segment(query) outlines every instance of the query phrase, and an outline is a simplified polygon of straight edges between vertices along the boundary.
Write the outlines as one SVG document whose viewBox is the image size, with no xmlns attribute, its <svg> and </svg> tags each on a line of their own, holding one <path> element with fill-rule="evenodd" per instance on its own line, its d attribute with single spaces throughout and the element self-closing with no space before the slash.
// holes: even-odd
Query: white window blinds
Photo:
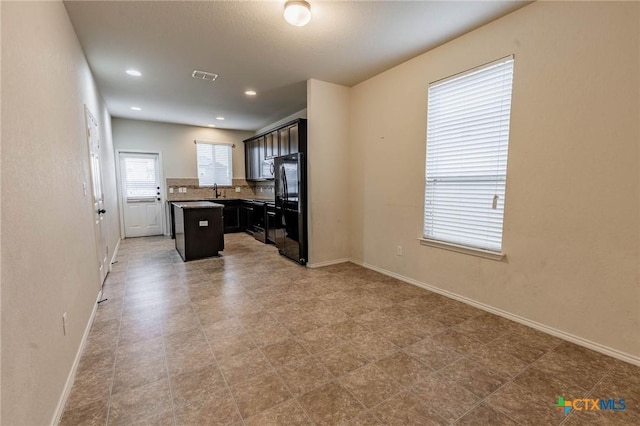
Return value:
<svg viewBox="0 0 640 426">
<path fill-rule="evenodd" d="M 428 91 L 427 142 L 424 226 L 424 238 L 497 252 L 501 252 L 507 162 L 513 69 L 513 57 L 508 57 L 478 69 L 430 85 Z"/>
<path fill-rule="evenodd" d="M 156 163 L 155 158 L 145 158 L 141 155 L 130 154 L 131 156 L 124 158 L 125 166 L 125 177 L 126 197 L 128 202 L 145 201 L 156 201 L 158 190 Z"/>
<path fill-rule="evenodd" d="M 197 154 L 197 167 L 199 182 L 199 186 L 211 186 L 215 184 L 223 186 L 232 186 L 232 144 L 199 141 L 195 141 Z"/>
</svg>

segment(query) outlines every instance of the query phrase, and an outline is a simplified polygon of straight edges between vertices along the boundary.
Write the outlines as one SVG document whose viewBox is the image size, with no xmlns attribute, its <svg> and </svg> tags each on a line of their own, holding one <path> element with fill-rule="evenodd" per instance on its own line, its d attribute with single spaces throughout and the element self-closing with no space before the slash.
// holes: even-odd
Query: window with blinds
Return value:
<svg viewBox="0 0 640 426">
<path fill-rule="evenodd" d="M 424 214 L 424 238 L 501 253 L 507 162 L 514 57 L 508 57 L 487 65 L 430 85 L 428 91 L 428 99 L 425 201 Z"/>
<path fill-rule="evenodd" d="M 200 186 L 212 186 L 215 184 L 222 186 L 232 186 L 232 145 L 223 143 L 196 141 L 197 161 L 197 167 L 199 183 Z"/>
<path fill-rule="evenodd" d="M 124 158 L 125 166 L 125 179 L 126 197 L 128 202 L 155 201 L 157 196 L 158 189 L 156 163 L 155 158 L 146 158 L 141 155 L 134 155 Z"/>
</svg>

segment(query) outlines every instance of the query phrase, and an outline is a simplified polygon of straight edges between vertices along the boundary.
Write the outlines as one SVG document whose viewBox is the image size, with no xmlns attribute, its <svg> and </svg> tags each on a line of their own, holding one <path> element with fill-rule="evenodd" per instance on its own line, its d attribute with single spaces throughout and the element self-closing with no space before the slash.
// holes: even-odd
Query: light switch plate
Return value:
<svg viewBox="0 0 640 426">
<path fill-rule="evenodd" d="M 235 187 L 235 192 L 237 193 L 241 192 L 241 188 L 239 187 Z"/>
<path fill-rule="evenodd" d="M 170 187 L 169 189 L 169 193 L 174 193 L 174 191 L 173 187 Z"/>
</svg>

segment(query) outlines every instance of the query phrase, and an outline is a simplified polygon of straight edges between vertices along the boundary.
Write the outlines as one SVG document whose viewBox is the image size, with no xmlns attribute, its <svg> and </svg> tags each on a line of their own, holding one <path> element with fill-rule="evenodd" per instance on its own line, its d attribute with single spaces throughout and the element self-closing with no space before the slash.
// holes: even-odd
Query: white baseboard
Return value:
<svg viewBox="0 0 640 426">
<path fill-rule="evenodd" d="M 121 240 L 121 238 L 119 238 L 115 248 L 113 251 L 113 254 L 109 264 L 109 272 L 113 271 L 112 270 L 112 266 L 113 264 L 116 260 L 117 255 Z"/>
<path fill-rule="evenodd" d="M 97 296 L 93 309 L 86 327 L 80 344 L 63 390 L 53 417 L 51 425 L 58 425 L 61 419 L 64 409 L 75 379 L 75 377 L 81 356 L 85 347 L 88 336 L 96 314 L 99 300 L 101 300 L 102 290 L 100 290 Z"/>
<path fill-rule="evenodd" d="M 342 259 L 338 259 L 322 262 L 316 263 L 310 264 L 312 263 L 307 263 L 307 267 L 312 268 L 316 268 L 328 266 L 347 262 L 352 261 L 348 258 L 340 258 Z"/>
<path fill-rule="evenodd" d="M 635 365 L 640 366 L 640 357 L 632 355 L 566 332 L 520 316 L 503 310 L 439 288 L 401 275 L 367 263 L 351 259 L 350 261 L 364 267 L 405 282 L 462 302 L 472 306 L 541 331 L 562 339 L 612 357 Z"/>
</svg>

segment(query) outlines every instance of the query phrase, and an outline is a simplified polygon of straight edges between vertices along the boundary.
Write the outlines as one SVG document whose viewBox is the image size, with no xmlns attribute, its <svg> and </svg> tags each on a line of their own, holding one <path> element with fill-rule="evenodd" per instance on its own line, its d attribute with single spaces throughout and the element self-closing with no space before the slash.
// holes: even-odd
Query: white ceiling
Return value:
<svg viewBox="0 0 640 426">
<path fill-rule="evenodd" d="M 306 80 L 312 78 L 343 85 L 352 86 L 434 47 L 528 4 L 520 1 L 331 1 L 310 0 L 313 20 L 306 27 L 295 27 L 286 23 L 282 16 L 284 1 L 171 1 L 66 1 L 65 6 L 112 116 L 204 126 L 214 124 L 222 128 L 255 130 L 306 107 Z M 194 69 L 220 74 L 214 83 L 192 79 L 191 74 Z M 142 71 L 143 77 L 126 76 L 125 70 L 131 68 Z M 257 90 L 258 96 L 249 99 L 243 92 L 249 89 Z M 130 106 L 139 106 L 143 111 L 131 111 Z M 215 116 L 225 116 L 225 121 L 216 121 Z"/>
</svg>

